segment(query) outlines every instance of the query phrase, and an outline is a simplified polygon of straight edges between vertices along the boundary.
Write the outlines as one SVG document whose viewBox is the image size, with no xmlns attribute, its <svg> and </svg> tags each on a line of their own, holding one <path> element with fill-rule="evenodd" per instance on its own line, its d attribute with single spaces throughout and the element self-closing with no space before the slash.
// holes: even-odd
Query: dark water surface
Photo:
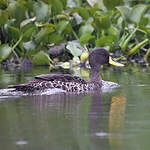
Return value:
<svg viewBox="0 0 150 150">
<path fill-rule="evenodd" d="M 133 66 L 131 67 L 126 67 L 122 69 L 107 68 L 102 71 L 101 75 L 104 80 L 108 80 L 116 82 L 122 85 L 120 88 L 114 89 L 111 91 L 106 91 L 101 93 L 97 92 L 83 95 L 69 95 L 61 93 L 61 94 L 37 96 L 24 96 L 20 97 L 10 96 L 0 96 L 0 150 L 149 150 L 150 148 L 150 70 L 147 68 L 142 68 Z M 7 85 L 21 83 L 31 80 L 36 75 L 50 73 L 49 68 L 45 67 L 43 68 L 34 68 L 30 70 L 14 69 L 0 69 L 0 88 L 7 88 Z M 82 77 L 88 80 L 88 72 L 85 70 L 74 69 L 73 73 Z"/>
</svg>

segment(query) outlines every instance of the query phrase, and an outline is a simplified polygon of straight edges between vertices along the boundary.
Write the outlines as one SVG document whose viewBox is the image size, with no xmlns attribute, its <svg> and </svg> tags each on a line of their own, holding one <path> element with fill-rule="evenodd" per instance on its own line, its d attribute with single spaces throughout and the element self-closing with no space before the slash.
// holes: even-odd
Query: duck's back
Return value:
<svg viewBox="0 0 150 150">
<path fill-rule="evenodd" d="M 8 87 L 11 88 L 15 88 L 15 90 L 20 91 L 29 92 L 33 92 L 39 90 L 43 90 L 51 88 L 59 88 L 64 90 L 68 92 L 82 92 L 90 90 L 92 90 L 94 85 L 92 84 L 87 83 L 87 82 L 79 77 L 70 75 L 68 74 L 47 74 L 43 75 L 40 75 L 35 77 L 35 79 L 27 83 L 16 85 L 12 85 Z"/>
</svg>

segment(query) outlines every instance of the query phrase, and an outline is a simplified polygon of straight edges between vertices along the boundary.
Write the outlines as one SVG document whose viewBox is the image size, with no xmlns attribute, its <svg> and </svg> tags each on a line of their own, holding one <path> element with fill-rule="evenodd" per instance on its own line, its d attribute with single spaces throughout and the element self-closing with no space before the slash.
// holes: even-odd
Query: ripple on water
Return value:
<svg viewBox="0 0 150 150">
<path fill-rule="evenodd" d="M 13 96 L 13 98 L 16 97 L 22 96 L 33 95 L 50 95 L 60 93 L 64 92 L 62 93 L 66 92 L 65 91 L 61 89 L 53 88 L 55 89 L 49 89 L 42 91 L 41 92 L 37 91 L 33 93 L 26 93 L 19 91 L 13 91 L 16 89 L 0 89 L 0 99 L 12 98 Z"/>
</svg>

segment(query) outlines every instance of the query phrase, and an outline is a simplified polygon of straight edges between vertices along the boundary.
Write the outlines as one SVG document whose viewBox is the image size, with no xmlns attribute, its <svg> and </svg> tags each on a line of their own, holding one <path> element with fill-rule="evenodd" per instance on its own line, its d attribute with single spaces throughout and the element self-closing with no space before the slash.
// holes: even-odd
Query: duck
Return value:
<svg viewBox="0 0 150 150">
<path fill-rule="evenodd" d="M 75 92 L 82 93 L 90 91 L 92 91 L 100 89 L 103 85 L 104 81 L 101 79 L 100 72 L 101 65 L 108 64 L 109 64 L 120 67 L 124 66 L 125 65 L 115 61 L 114 61 L 107 50 L 103 48 L 96 48 L 90 52 L 88 59 L 91 73 L 90 74 L 90 79 L 87 81 L 83 79 L 80 78 L 80 77 L 69 74 L 44 74 L 36 76 L 35 77 L 34 79 L 26 83 L 17 85 L 11 85 L 7 87 L 10 88 L 14 88 L 16 92 L 17 91 L 27 92 L 31 93 L 32 92 L 55 88 L 63 90 L 67 92 Z"/>
</svg>

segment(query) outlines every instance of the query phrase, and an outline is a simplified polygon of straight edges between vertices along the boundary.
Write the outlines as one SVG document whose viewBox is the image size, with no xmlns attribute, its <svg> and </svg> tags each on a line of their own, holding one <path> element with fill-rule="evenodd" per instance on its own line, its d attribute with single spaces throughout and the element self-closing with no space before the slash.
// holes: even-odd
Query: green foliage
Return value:
<svg viewBox="0 0 150 150">
<path fill-rule="evenodd" d="M 79 43 L 75 42 L 69 42 L 66 48 L 70 51 L 73 56 L 80 56 L 82 53 L 82 48 Z"/>
<path fill-rule="evenodd" d="M 0 62 L 8 58 L 12 51 L 12 50 L 11 46 L 10 48 L 8 44 L 4 44 L 0 46 Z"/>
<path fill-rule="evenodd" d="M 51 12 L 51 5 L 48 5 L 41 1 L 37 2 L 35 2 L 33 8 L 33 10 L 37 19 L 37 21 L 42 22 L 47 21 Z"/>
<path fill-rule="evenodd" d="M 82 54 L 83 47 L 89 46 L 89 48 L 100 47 L 107 47 L 108 51 L 114 52 L 116 51 L 115 47 L 119 47 L 125 57 L 135 56 L 135 54 L 140 52 L 148 58 L 148 53 L 146 48 L 143 53 L 142 51 L 143 45 L 149 47 L 150 31 L 150 21 L 149 8 L 148 1 L 143 2 L 136 4 L 132 1 L 126 2 L 125 6 L 123 0 L 87 0 L 83 1 L 79 0 L 40 0 L 36 1 L 32 0 L 28 1 L 24 0 L 20 1 L 16 0 L 6 1 L 8 0 L 0 0 L 0 43 L 1 51 L 0 62 L 14 55 L 18 55 L 17 57 L 22 59 L 26 54 L 30 58 L 35 65 L 49 64 L 49 57 L 48 53 L 49 45 L 58 45 L 65 42 L 70 41 L 78 40 L 78 42 L 68 42 L 67 47 L 68 51 L 66 51 L 67 54 L 70 53 L 76 58 Z M 13 49 L 8 48 L 10 45 Z M 41 52 L 42 49 L 45 52 Z M 41 57 L 46 59 L 40 59 Z"/>
<path fill-rule="evenodd" d="M 1 10 L 0 8 L 0 26 L 4 25 L 6 23 L 8 19 L 8 12 L 5 10 Z"/>
<path fill-rule="evenodd" d="M 33 58 L 33 65 L 50 65 L 50 59 L 48 54 L 42 51 L 38 52 Z"/>
</svg>

